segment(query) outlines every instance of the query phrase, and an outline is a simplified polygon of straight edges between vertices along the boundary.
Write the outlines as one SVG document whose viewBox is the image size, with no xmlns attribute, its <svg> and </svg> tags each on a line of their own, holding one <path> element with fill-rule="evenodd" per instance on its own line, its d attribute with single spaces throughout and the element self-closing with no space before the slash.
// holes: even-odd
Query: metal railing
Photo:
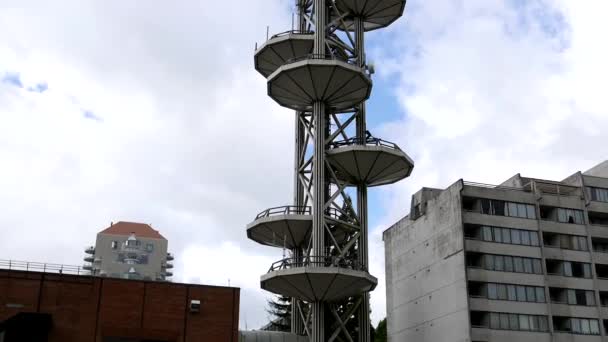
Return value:
<svg viewBox="0 0 608 342">
<path fill-rule="evenodd" d="M 91 275 L 89 270 L 85 270 L 82 266 L 78 266 L 58 264 L 44 263 L 22 261 L 8 260 L 4 260 L 0 259 L 0 269 L 8 270 L 27 271 L 39 272 L 48 273 L 65 274 L 76 275 Z"/>
<path fill-rule="evenodd" d="M 272 39 L 288 35 L 292 34 L 296 34 L 311 35 L 315 32 L 307 30 L 306 30 L 290 30 L 282 32 L 273 35 L 269 38 Z"/>
<path fill-rule="evenodd" d="M 282 215 L 311 215 L 311 206 L 281 206 L 279 207 L 275 207 L 267 209 L 261 212 L 256 216 L 255 220 L 262 218 L 273 216 Z"/>
<path fill-rule="evenodd" d="M 496 185 L 481 183 L 467 181 L 463 181 L 463 184 L 469 186 L 477 187 L 494 189 L 509 190 L 527 192 L 524 188 L 509 187 L 509 186 Z"/>
<path fill-rule="evenodd" d="M 335 60 L 343 62 L 354 65 L 356 65 L 356 61 L 351 60 L 336 55 L 326 54 L 307 54 L 307 55 L 291 58 L 286 61 L 285 64 L 289 64 L 305 60 Z"/>
<path fill-rule="evenodd" d="M 286 258 L 273 263 L 269 269 L 268 273 L 275 271 L 303 267 L 335 267 L 360 271 L 367 271 L 367 268 L 362 264 L 356 260 L 335 256 L 305 256 L 301 258 Z"/>
<path fill-rule="evenodd" d="M 394 149 L 400 150 L 397 144 L 384 140 L 378 138 L 372 137 L 360 138 L 354 137 L 346 140 L 336 141 L 331 143 L 331 146 L 334 148 L 345 146 L 357 145 L 376 146 L 382 146 Z"/>
</svg>

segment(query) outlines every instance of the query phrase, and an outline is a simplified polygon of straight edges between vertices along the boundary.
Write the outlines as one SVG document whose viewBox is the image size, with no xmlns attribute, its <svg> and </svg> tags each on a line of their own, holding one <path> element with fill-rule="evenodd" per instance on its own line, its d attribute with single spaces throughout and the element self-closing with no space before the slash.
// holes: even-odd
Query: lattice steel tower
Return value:
<svg viewBox="0 0 608 342">
<path fill-rule="evenodd" d="M 374 137 L 367 131 L 365 103 L 371 94 L 373 68 L 365 62 L 364 32 L 388 26 L 403 14 L 406 0 L 295 0 L 298 16 L 297 29 L 273 36 L 255 51 L 255 67 L 268 80 L 268 95 L 282 106 L 295 110 L 294 201 L 292 205 L 268 209 L 259 214 L 247 228 L 248 237 L 262 244 L 291 250 L 290 256 L 273 264 L 267 274 L 261 277 L 261 287 L 274 293 L 292 297 L 292 333 L 309 336 L 311 341 L 355 341 L 366 342 L 370 341 L 369 292 L 375 288 L 378 280 L 368 272 L 367 188 L 396 182 L 409 176 L 413 168 L 413 161 L 396 145 Z M 357 192 L 354 200 L 348 195 Z"/>
</svg>

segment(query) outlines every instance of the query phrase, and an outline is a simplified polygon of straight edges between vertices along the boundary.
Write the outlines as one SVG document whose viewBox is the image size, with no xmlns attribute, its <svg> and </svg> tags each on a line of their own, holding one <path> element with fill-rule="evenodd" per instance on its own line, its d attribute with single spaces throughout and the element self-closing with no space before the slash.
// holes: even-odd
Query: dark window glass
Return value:
<svg viewBox="0 0 608 342">
<path fill-rule="evenodd" d="M 488 286 L 488 298 L 491 299 L 497 299 L 498 297 L 496 284 L 492 283 L 489 283 Z"/>
<path fill-rule="evenodd" d="M 506 313 L 500 313 L 500 328 L 505 330 L 509 329 L 509 315 Z"/>
<path fill-rule="evenodd" d="M 484 226 L 482 227 L 483 239 L 485 241 L 492 241 L 492 228 L 490 227 Z"/>
<path fill-rule="evenodd" d="M 536 287 L 536 301 L 539 302 L 545 302 L 545 289 L 542 287 Z"/>
<path fill-rule="evenodd" d="M 543 273 L 542 270 L 541 260 L 539 259 L 533 259 L 533 265 L 534 273 L 537 274 L 541 274 Z"/>
<path fill-rule="evenodd" d="M 520 257 L 513 257 L 514 267 L 514 271 L 517 272 L 522 273 L 524 272 L 523 259 Z"/>
<path fill-rule="evenodd" d="M 536 300 L 536 295 L 534 287 L 526 287 L 526 295 L 527 301 L 531 302 L 535 302 Z"/>
<path fill-rule="evenodd" d="M 500 329 L 500 317 L 498 313 L 496 313 L 492 312 L 491 314 L 490 312 L 490 328 L 493 329 Z"/>
<path fill-rule="evenodd" d="M 504 271 L 504 260 L 503 256 L 499 255 L 495 255 L 494 258 L 494 269 L 497 271 Z"/>
<path fill-rule="evenodd" d="M 530 232 L 528 231 L 521 231 L 521 236 L 522 244 L 525 245 L 529 245 L 531 244 L 530 239 Z"/>
<path fill-rule="evenodd" d="M 509 314 L 509 329 L 514 330 L 519 330 L 518 314 Z"/>
<path fill-rule="evenodd" d="M 503 228 L 502 231 L 502 242 L 510 244 L 511 242 L 511 238 L 509 229 Z"/>
<path fill-rule="evenodd" d="M 518 301 L 526 301 L 526 290 L 525 286 L 518 285 L 516 289 L 517 289 L 517 295 Z"/>
<path fill-rule="evenodd" d="M 513 272 L 513 261 L 511 256 L 504 256 L 504 270 L 507 272 Z"/>
<path fill-rule="evenodd" d="M 511 240 L 513 244 L 521 244 L 521 242 L 520 231 L 516 229 L 511 229 Z"/>
<path fill-rule="evenodd" d="M 498 284 L 497 286 L 498 292 L 498 299 L 501 300 L 507 300 L 507 292 L 506 285 L 502 284 Z"/>
<path fill-rule="evenodd" d="M 538 233 L 536 232 L 529 232 L 531 245 L 534 246 L 539 246 L 539 242 Z"/>
<path fill-rule="evenodd" d="M 488 199 L 482 199 L 481 201 L 481 205 L 482 213 L 485 214 L 491 214 L 490 204 L 490 200 Z"/>
<path fill-rule="evenodd" d="M 517 299 L 516 286 L 514 285 L 507 285 L 508 299 L 508 300 L 512 301 L 516 301 Z"/>
<path fill-rule="evenodd" d="M 528 258 L 523 258 L 524 268 L 524 272 L 527 273 L 533 273 L 532 260 Z"/>
<path fill-rule="evenodd" d="M 502 229 L 497 227 L 493 227 L 493 231 L 494 239 L 495 242 L 502 242 Z"/>
</svg>

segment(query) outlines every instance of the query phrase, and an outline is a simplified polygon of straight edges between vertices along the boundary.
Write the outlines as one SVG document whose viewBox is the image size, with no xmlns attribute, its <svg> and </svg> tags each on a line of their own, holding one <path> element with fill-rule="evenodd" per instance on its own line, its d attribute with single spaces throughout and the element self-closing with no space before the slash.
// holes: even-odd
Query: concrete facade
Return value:
<svg viewBox="0 0 608 342">
<path fill-rule="evenodd" d="M 425 188 L 413 195 L 410 213 L 384 232 L 386 271 L 388 341 L 476 342 L 529 341 L 608 341 L 608 194 L 608 162 L 603 162 L 586 173 L 578 172 L 560 182 L 522 177 L 519 173 L 498 186 L 458 181 L 444 190 Z"/>
<path fill-rule="evenodd" d="M 17 331 L 17 337 L 5 341 L 92 342 L 134 342 L 145 341 L 174 342 L 201 341 L 238 342 L 239 292 L 238 288 L 145 281 L 9 270 L 0 270 L 0 338 L 4 332 L 2 322 L 23 314 L 50 316 L 51 326 L 45 339 L 26 339 L 18 337 L 24 331 Z M 192 309 L 192 301 L 201 302 L 197 311 Z M 27 330 L 38 329 L 32 325 L 28 325 Z"/>
<path fill-rule="evenodd" d="M 84 259 L 87 263 L 84 267 L 94 275 L 118 278 L 167 281 L 172 275 L 173 256 L 167 252 L 168 241 L 154 229 L 146 224 L 126 222 L 111 223 L 108 228 L 97 234 L 95 246 L 84 250 L 87 254 Z"/>
</svg>

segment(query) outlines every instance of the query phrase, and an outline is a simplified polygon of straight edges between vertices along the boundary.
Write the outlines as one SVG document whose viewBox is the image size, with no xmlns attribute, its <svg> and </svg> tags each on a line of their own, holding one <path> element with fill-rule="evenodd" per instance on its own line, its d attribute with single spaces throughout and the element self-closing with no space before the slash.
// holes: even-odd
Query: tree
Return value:
<svg viewBox="0 0 608 342">
<path fill-rule="evenodd" d="M 278 295 L 274 300 L 268 300 L 268 307 L 267 311 L 271 316 L 271 320 L 269 324 L 263 329 L 266 330 L 286 332 L 291 332 L 291 299 L 292 298 Z"/>
<path fill-rule="evenodd" d="M 383 318 L 378 324 L 375 330 L 375 336 L 373 340 L 373 342 L 386 342 L 387 340 L 387 331 L 386 318 Z"/>
</svg>

